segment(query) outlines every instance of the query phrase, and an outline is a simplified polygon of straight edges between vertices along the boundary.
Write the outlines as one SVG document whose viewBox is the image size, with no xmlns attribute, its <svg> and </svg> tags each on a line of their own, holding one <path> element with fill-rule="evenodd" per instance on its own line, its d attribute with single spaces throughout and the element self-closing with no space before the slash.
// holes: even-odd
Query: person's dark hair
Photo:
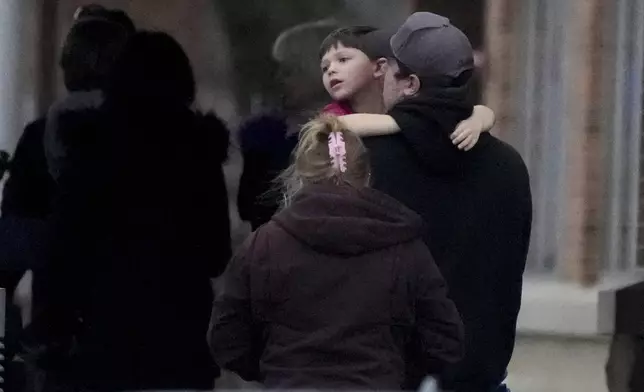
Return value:
<svg viewBox="0 0 644 392">
<path fill-rule="evenodd" d="M 75 21 L 100 18 L 120 25 L 127 29 L 130 34 L 135 33 L 135 26 L 132 20 L 124 11 L 116 9 L 108 9 L 98 4 L 90 4 L 79 7 L 75 15 Z"/>
<path fill-rule="evenodd" d="M 345 27 L 337 29 L 329 34 L 322 42 L 320 46 L 319 55 L 320 60 L 331 48 L 336 48 L 340 44 L 348 48 L 354 48 L 362 51 L 369 56 L 371 55 L 367 52 L 363 38 L 364 36 L 377 30 L 375 27 L 369 26 L 353 26 L 349 27 Z"/>
<path fill-rule="evenodd" d="M 107 12 L 106 8 L 99 4 L 87 4 L 79 7 L 76 11 L 74 15 L 74 20 L 80 20 L 81 18 L 90 17 L 100 16 Z"/>
<path fill-rule="evenodd" d="M 90 17 L 86 14 L 77 19 L 67 36 L 63 48 L 60 63 L 63 73 L 66 88 L 70 91 L 104 89 L 111 71 L 133 30 L 119 23 L 113 22 L 102 17 Z M 128 21 L 127 15 L 123 14 Z"/>
<path fill-rule="evenodd" d="M 190 106 L 193 102 L 195 97 L 195 82 L 190 60 L 178 42 L 168 34 L 161 32 L 148 32 L 142 31 L 134 34 L 128 42 L 116 66 L 108 87 L 106 91 L 106 98 L 112 102 L 133 103 L 148 103 Z"/>
<path fill-rule="evenodd" d="M 131 18 L 122 10 L 108 10 L 108 13 L 104 16 L 107 20 L 120 25 L 126 29 L 130 35 L 135 33 L 136 30 L 135 25 Z"/>
<path fill-rule="evenodd" d="M 473 74 L 473 70 L 466 70 L 456 77 L 455 78 L 447 76 L 434 78 L 419 77 L 421 87 L 421 91 L 438 87 L 440 88 L 465 87 L 469 84 Z M 399 70 L 393 75 L 397 80 L 408 78 L 415 73 L 403 63 L 394 58 L 390 58 L 389 61 L 396 61 Z"/>
</svg>

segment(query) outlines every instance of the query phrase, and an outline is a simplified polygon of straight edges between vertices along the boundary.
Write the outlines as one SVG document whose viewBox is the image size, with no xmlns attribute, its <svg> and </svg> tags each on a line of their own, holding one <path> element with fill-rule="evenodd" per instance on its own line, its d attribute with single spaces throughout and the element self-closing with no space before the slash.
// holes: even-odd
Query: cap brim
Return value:
<svg viewBox="0 0 644 392">
<path fill-rule="evenodd" d="M 365 52 L 370 58 L 375 59 L 384 57 L 387 58 L 391 58 L 395 57 L 391 47 L 391 37 L 395 34 L 396 30 L 386 29 L 379 29 L 365 35 L 364 38 L 364 46 Z"/>
</svg>

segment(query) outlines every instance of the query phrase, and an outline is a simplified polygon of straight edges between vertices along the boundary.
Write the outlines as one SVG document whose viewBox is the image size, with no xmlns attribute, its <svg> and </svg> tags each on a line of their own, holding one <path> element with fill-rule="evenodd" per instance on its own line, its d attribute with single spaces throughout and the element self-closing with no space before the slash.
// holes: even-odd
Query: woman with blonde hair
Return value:
<svg viewBox="0 0 644 392">
<path fill-rule="evenodd" d="M 211 350 L 218 365 L 236 373 L 248 381 L 259 381 L 269 388 L 366 389 L 400 389 L 404 384 L 409 349 L 421 350 L 423 363 L 413 365 L 421 366 L 426 374 L 439 376 L 462 356 L 462 324 L 454 304 L 448 299 L 444 281 L 421 237 L 421 220 L 416 214 L 388 196 L 369 188 L 370 168 L 367 151 L 359 137 L 344 128 L 336 117 L 322 116 L 311 121 L 302 129 L 292 165 L 284 174 L 284 208 L 268 223 L 252 234 L 231 262 L 223 276 L 223 289 L 215 302 L 209 334 Z"/>
</svg>

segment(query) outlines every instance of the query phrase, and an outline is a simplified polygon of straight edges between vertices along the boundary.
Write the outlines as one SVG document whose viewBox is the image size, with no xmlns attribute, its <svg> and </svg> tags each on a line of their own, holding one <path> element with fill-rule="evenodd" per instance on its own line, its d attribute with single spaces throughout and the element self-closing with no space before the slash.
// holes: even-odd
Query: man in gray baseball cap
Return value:
<svg viewBox="0 0 644 392">
<path fill-rule="evenodd" d="M 463 32 L 451 24 L 449 18 L 428 12 L 419 12 L 411 15 L 397 31 L 378 30 L 366 37 L 366 46 L 371 52 L 394 61 L 389 64 L 398 69 L 398 73 L 411 76 L 411 83 L 406 91 L 390 79 L 383 92 L 386 106 L 390 108 L 403 97 L 413 95 L 421 89 L 436 89 L 462 86 L 468 82 L 474 69 L 474 56 L 473 49 L 469 40 Z"/>
<path fill-rule="evenodd" d="M 427 12 L 412 14 L 394 34 L 378 30 L 365 39 L 365 47 L 371 52 L 387 59 L 387 69 L 383 84 L 383 99 L 389 114 L 402 131 L 396 135 L 366 138 L 365 143 L 370 150 L 373 170 L 373 187 L 394 197 L 421 215 L 426 223 L 424 240 L 432 252 L 449 286 L 450 294 L 460 311 L 466 330 L 466 356 L 457 366 L 443 369 L 433 367 L 422 345 L 410 348 L 408 366 L 408 387 L 414 388 L 427 373 L 440 376 L 443 389 L 458 392 L 499 392 L 508 390 L 503 383 L 514 346 L 516 325 L 521 299 L 522 277 L 526 261 L 531 229 L 532 205 L 528 172 L 520 155 L 510 146 L 488 133 L 482 133 L 476 146 L 467 153 L 454 148 L 449 136 L 456 124 L 471 115 L 473 106 L 467 98 L 474 66 L 472 47 L 467 37 L 445 17 Z"/>
</svg>

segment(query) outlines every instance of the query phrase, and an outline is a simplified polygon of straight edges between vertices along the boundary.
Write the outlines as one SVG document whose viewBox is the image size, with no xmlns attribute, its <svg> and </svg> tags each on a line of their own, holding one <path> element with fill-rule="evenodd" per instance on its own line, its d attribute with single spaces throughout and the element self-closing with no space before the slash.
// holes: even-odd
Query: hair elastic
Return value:
<svg viewBox="0 0 644 392">
<path fill-rule="evenodd" d="M 346 147 L 344 139 L 342 133 L 338 132 L 332 132 L 329 134 L 328 141 L 329 153 L 330 155 L 332 166 L 337 170 L 342 173 L 346 172 L 347 168 L 346 153 Z"/>
</svg>

